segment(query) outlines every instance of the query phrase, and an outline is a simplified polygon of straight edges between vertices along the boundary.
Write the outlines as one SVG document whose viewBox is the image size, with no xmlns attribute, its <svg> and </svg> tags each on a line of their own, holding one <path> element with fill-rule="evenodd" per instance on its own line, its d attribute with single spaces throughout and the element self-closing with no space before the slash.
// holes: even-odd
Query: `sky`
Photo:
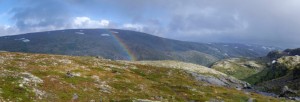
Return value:
<svg viewBox="0 0 300 102">
<path fill-rule="evenodd" d="M 158 36 L 168 38 L 186 41 L 201 42 L 215 42 L 238 43 L 268 45 L 286 48 L 293 48 L 300 47 L 300 0 L 0 0 L 0 36 L 21 34 L 23 33 L 54 30 L 67 29 L 92 28 L 105 28 L 126 29 L 144 32 Z"/>
</svg>

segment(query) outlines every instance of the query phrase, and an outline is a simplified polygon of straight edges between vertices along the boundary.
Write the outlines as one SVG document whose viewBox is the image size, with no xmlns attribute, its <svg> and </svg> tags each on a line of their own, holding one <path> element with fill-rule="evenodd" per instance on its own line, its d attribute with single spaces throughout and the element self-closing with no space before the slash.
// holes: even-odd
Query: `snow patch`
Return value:
<svg viewBox="0 0 300 102">
<path fill-rule="evenodd" d="M 84 35 L 86 33 L 80 32 L 74 32 L 77 34 Z"/>
<path fill-rule="evenodd" d="M 25 42 L 30 42 L 30 40 L 28 39 L 25 39 L 21 41 Z"/>
<path fill-rule="evenodd" d="M 30 40 L 25 38 L 19 38 L 21 39 L 16 39 L 14 40 L 18 40 L 22 41 L 26 43 L 26 42 L 30 42 Z"/>
<path fill-rule="evenodd" d="M 216 51 L 218 52 L 221 52 L 219 49 L 215 48 L 212 49 Z"/>
<path fill-rule="evenodd" d="M 274 60 L 273 59 L 272 64 L 274 64 L 278 61 Z"/>
<path fill-rule="evenodd" d="M 236 49 L 239 47 L 234 47 Z"/>
<path fill-rule="evenodd" d="M 267 50 L 274 50 L 275 48 L 270 47 L 262 46 L 262 49 Z"/>
<path fill-rule="evenodd" d="M 119 34 L 118 33 L 120 32 L 114 31 L 110 31 L 113 33 Z"/>
<path fill-rule="evenodd" d="M 101 34 L 101 36 L 110 36 L 110 34 Z"/>
</svg>

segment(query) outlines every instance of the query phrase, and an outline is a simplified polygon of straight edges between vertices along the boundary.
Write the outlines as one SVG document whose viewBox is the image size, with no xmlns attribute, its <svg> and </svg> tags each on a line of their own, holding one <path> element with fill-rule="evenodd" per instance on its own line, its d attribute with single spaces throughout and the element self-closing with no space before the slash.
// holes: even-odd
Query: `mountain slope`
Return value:
<svg viewBox="0 0 300 102">
<path fill-rule="evenodd" d="M 17 53 L 2 52 L 0 55 L 0 102 L 11 101 L 29 102 L 34 101 L 49 101 L 49 100 L 58 102 L 75 101 L 131 101 L 136 100 L 145 101 L 149 100 L 164 101 L 246 101 L 251 100 L 264 102 L 269 101 L 276 102 L 281 100 L 264 96 L 254 93 L 243 92 L 232 88 L 217 86 L 198 80 L 192 75 L 188 71 L 176 68 L 168 67 L 170 65 L 162 66 L 155 66 L 143 64 L 139 64 L 135 62 L 117 61 L 113 61 L 91 57 L 77 57 L 54 55 Z M 213 73 L 219 76 L 220 72 L 215 71 L 211 72 L 213 69 L 208 69 L 207 75 L 196 73 L 198 75 L 209 76 Z M 199 69 L 203 68 L 195 65 Z"/>
<path fill-rule="evenodd" d="M 221 72 L 225 73 L 234 77 L 242 80 L 249 81 L 247 78 L 255 74 L 261 72 L 265 67 L 266 69 L 266 64 L 265 64 L 260 60 L 256 59 L 238 58 L 229 58 L 231 59 L 227 59 L 214 63 L 211 67 L 211 68 Z"/>
<path fill-rule="evenodd" d="M 235 57 L 256 57 L 265 56 L 269 51 L 277 49 L 273 47 L 269 47 L 254 45 L 233 44 L 215 43 L 201 43 L 187 42 L 168 39 L 163 38 L 144 33 L 132 31 L 125 30 L 111 29 L 72 29 L 68 30 L 64 30 L 41 32 L 10 36 L 6 36 L 0 37 L 0 50 L 6 51 L 17 52 L 43 53 L 56 54 L 70 55 L 89 56 L 101 56 L 105 58 L 114 59 L 121 59 L 130 60 L 134 59 L 139 60 L 176 60 L 195 63 L 203 65 L 208 66 L 214 62 L 224 58 Z"/>
<path fill-rule="evenodd" d="M 231 75 L 237 78 L 243 77 L 242 81 L 243 80 L 255 85 L 256 87 L 254 88 L 264 91 L 275 93 L 279 96 L 281 97 L 285 97 L 293 99 L 300 100 L 300 87 L 299 89 L 300 81 L 300 57 L 297 55 L 300 55 L 300 51 L 298 47 L 298 49 L 289 49 L 282 51 L 272 51 L 265 57 L 254 59 L 243 59 L 243 61 L 240 60 L 242 59 L 235 60 L 229 59 L 219 62 L 215 63 L 212 68 L 219 71 L 223 72 L 229 75 Z M 246 64 L 250 62 L 254 62 L 258 65 L 252 64 L 252 67 Z M 228 68 L 232 69 L 234 73 L 228 73 L 230 72 Z M 259 67 L 253 67 L 253 65 L 257 66 Z M 225 65 L 224 62 L 228 62 Z M 259 68 L 259 70 L 256 69 Z"/>
<path fill-rule="evenodd" d="M 300 87 L 299 89 L 300 81 L 300 57 L 298 56 L 284 56 L 278 59 L 277 59 L 276 63 L 272 64 L 271 68 L 267 71 L 264 77 L 261 77 L 262 82 L 257 84 L 259 85 L 257 86 L 261 86 L 265 89 L 263 90 L 271 91 L 275 92 L 279 94 L 283 94 L 282 91 L 282 89 L 286 86 L 291 89 L 295 92 L 293 96 L 300 96 Z M 291 96 L 290 94 L 289 96 Z"/>
</svg>

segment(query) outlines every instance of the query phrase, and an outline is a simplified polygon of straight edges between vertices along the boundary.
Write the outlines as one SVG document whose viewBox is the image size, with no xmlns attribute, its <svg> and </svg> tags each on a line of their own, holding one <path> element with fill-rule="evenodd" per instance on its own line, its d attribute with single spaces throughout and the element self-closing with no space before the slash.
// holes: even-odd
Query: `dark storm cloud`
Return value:
<svg viewBox="0 0 300 102">
<path fill-rule="evenodd" d="M 116 28 L 124 28 L 123 25 L 135 28 L 134 27 L 142 28 L 142 31 L 169 38 L 192 41 L 203 42 L 235 42 L 252 43 L 272 45 L 286 47 L 300 47 L 299 33 L 300 21 L 300 0 L 246 0 L 189 0 L 63 0 L 25 0 L 24 4 L 29 6 L 20 5 L 20 7 L 16 7 L 11 11 L 17 27 L 23 30 L 42 27 L 49 28 L 49 27 L 58 28 L 69 27 L 70 21 L 73 16 L 75 11 L 77 16 L 84 16 L 89 15 L 96 16 L 100 16 L 115 15 L 119 22 L 114 22 Z"/>
<path fill-rule="evenodd" d="M 24 4 L 22 6 L 13 8 L 10 12 L 13 15 L 12 18 L 15 22 L 17 27 L 21 30 L 30 30 L 48 28 L 54 27 L 52 28 L 57 28 L 65 26 L 70 19 L 70 17 L 68 9 L 64 3 L 57 0 L 24 0 L 27 2 L 20 2 Z"/>
</svg>

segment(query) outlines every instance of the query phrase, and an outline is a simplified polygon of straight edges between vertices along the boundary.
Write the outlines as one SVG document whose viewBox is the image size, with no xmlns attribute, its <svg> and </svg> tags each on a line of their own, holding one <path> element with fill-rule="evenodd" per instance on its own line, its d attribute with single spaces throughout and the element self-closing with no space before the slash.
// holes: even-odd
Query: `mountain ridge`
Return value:
<svg viewBox="0 0 300 102">
<path fill-rule="evenodd" d="M 133 59 L 140 60 L 177 60 L 186 62 L 190 62 L 207 66 L 209 66 L 214 62 L 218 61 L 218 60 L 230 57 L 258 57 L 263 56 L 271 50 L 279 48 L 254 45 L 226 43 L 203 43 L 180 41 L 171 39 L 163 38 L 149 34 L 134 31 L 114 29 L 69 29 L 67 30 L 60 30 L 43 32 L 39 32 L 23 34 L 19 35 L 7 36 L 0 37 L 0 50 L 8 51 L 13 52 L 23 52 L 57 54 L 68 55 L 91 56 L 101 56 L 105 58 L 120 60 L 129 60 Z"/>
</svg>

